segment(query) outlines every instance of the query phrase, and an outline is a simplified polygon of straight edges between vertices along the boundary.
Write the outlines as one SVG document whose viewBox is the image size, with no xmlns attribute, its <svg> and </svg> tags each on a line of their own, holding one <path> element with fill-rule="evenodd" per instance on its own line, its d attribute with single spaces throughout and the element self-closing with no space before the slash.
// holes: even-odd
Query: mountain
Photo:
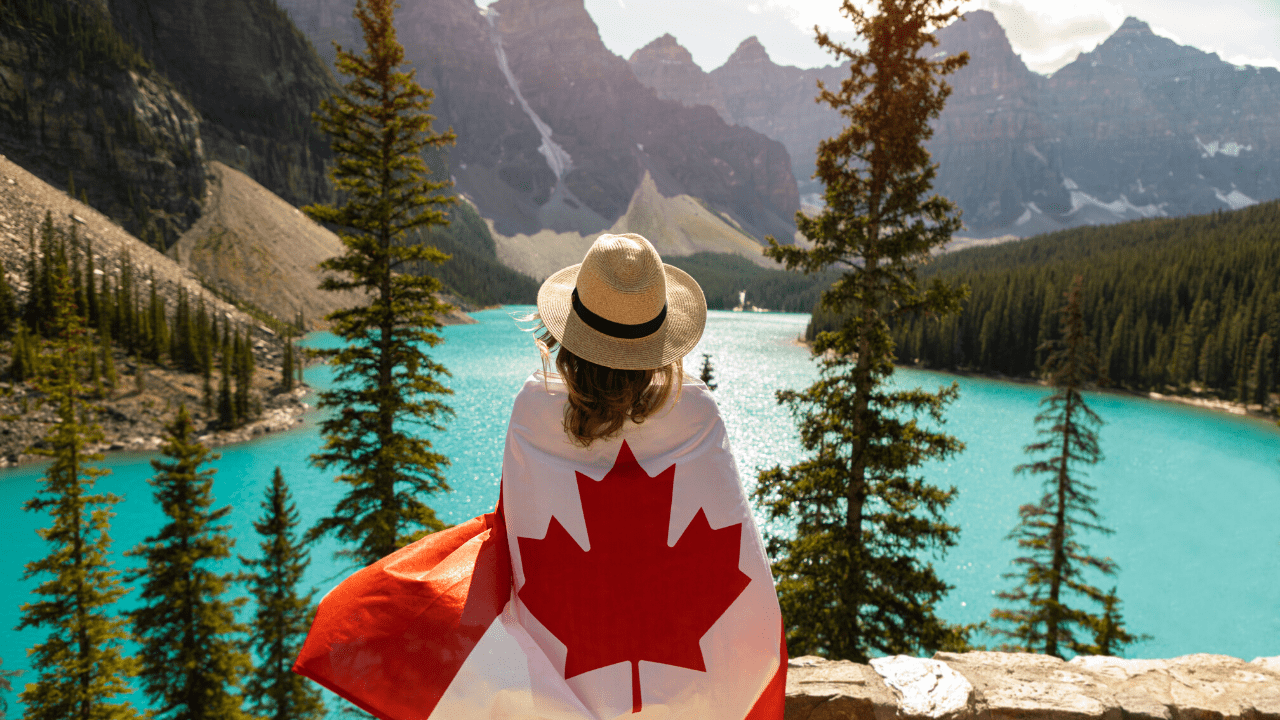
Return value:
<svg viewBox="0 0 1280 720">
<path fill-rule="evenodd" d="M 844 65 L 811 69 L 775 65 L 755 36 L 742 42 L 724 64 L 708 74 L 725 95 L 725 102 L 733 118 L 730 122 L 747 126 L 784 143 L 793 159 L 793 173 L 807 194 L 820 191 L 820 184 L 812 179 L 818 142 L 834 135 L 830 128 L 841 128 L 840 116 L 827 105 L 815 103 L 818 81 L 835 86 L 848 72 Z"/>
<path fill-rule="evenodd" d="M 628 62 L 634 74 L 641 83 L 654 90 L 660 98 L 674 100 L 686 106 L 706 105 L 712 107 L 726 122 L 730 122 L 734 116 L 727 107 L 720 86 L 693 61 L 691 53 L 677 42 L 675 37 L 668 33 L 661 36 L 633 53 Z"/>
<path fill-rule="evenodd" d="M 934 189 L 956 201 L 964 212 L 967 233 L 976 236 L 1029 235 L 1067 227 L 1240 208 L 1280 194 L 1280 73 L 1276 69 L 1233 66 L 1218 57 L 1155 35 L 1147 24 L 1131 17 L 1100 46 L 1046 78 L 1029 70 L 1011 49 L 1006 34 L 989 11 L 976 11 L 938 32 L 938 53 L 970 52 L 970 63 L 947 79 L 954 89 L 927 145 L 940 167 Z M 703 75 L 712 82 L 704 92 L 686 78 L 702 78 L 688 67 L 660 72 L 653 67 L 664 59 L 675 66 L 683 57 L 672 41 L 660 39 L 631 57 L 637 73 L 662 97 L 719 108 L 726 121 L 754 128 L 786 144 L 798 179 L 811 176 L 816 142 L 837 133 L 843 124 L 837 113 L 812 101 L 816 79 L 836 83 L 845 71 L 835 67 L 806 70 L 775 65 L 754 38 L 746 40 L 724 66 Z M 802 180 L 801 192 L 817 192 L 817 186 Z"/>
<path fill-rule="evenodd" d="M 1071 207 L 1060 167 L 1046 162 L 1043 147 L 1061 132 L 1041 114 L 1043 77 L 1031 72 L 1014 52 L 1003 30 L 989 11 L 976 11 L 938 32 L 938 56 L 969 52 L 970 62 L 947 79 L 953 90 L 940 117 L 933 124 L 935 134 L 927 145 L 939 167 L 934 189 L 959 204 L 969 233 L 1029 235 L 1057 228 L 1059 216 Z M 1050 216 L 1028 208 L 1046 209 Z"/>
<path fill-rule="evenodd" d="M 23 169 L 9 158 L 0 156 L 0 255 L 7 281 L 22 303 L 30 290 L 24 270 L 29 257 L 28 231 L 37 233 L 47 213 L 56 231 L 75 236 L 81 244 L 70 252 L 76 278 L 87 251 L 92 250 L 96 290 L 101 290 L 108 281 L 118 291 L 126 258 L 143 308 L 153 287 L 172 320 L 180 292 L 185 291 L 194 308 L 203 307 L 218 320 L 224 331 L 237 327 L 250 340 L 256 369 L 249 397 L 262 404 L 262 416 L 234 430 L 220 430 L 217 414 L 204 401 L 201 373 L 180 370 L 171 361 L 158 365 L 142 361 L 121 342 L 112 345 L 111 356 L 121 386 L 116 391 L 106 387 L 86 397 L 93 406 L 92 416 L 104 435 L 93 442 L 98 450 L 156 451 L 178 405 L 185 405 L 195 422 L 201 442 L 209 446 L 242 441 L 261 434 L 291 428 L 302 420 L 304 390 L 287 391 L 281 386 L 282 344 L 276 333 L 240 307 L 206 291 L 202 279 L 114 223 L 112 219 Z M 39 457 L 28 454 L 32 445 L 48 447 L 44 441 L 57 417 L 57 409 L 42 401 L 44 396 L 35 383 L 16 381 L 9 375 L 14 343 L 0 342 L 0 376 L 5 376 L 5 390 L 0 399 L 0 468 Z"/>
<path fill-rule="evenodd" d="M 1111 204 L 1104 209 L 1115 212 L 1115 204 L 1157 208 L 1158 214 L 1179 215 L 1245 207 L 1258 201 L 1280 197 L 1280 70 L 1231 65 L 1218 57 L 1155 35 L 1147 24 L 1130 17 L 1108 40 L 1051 76 L 1045 84 L 1042 113 L 1051 119 L 1061 139 L 1048 157 L 1051 164 L 1059 156 L 1064 184 L 1071 193 L 1071 213 L 1099 203 L 1094 197 Z"/>
<path fill-rule="evenodd" d="M 660 192 L 652 176 L 647 172 L 631 199 L 626 212 L 606 230 L 587 234 L 571 231 L 560 232 L 544 229 L 532 234 L 518 233 L 512 236 L 498 235 L 498 257 L 507 265 L 541 280 L 558 270 L 581 261 L 596 238 L 604 232 L 617 233 L 636 232 L 649 239 L 664 259 L 709 252 L 719 257 L 735 255 L 748 260 L 760 267 L 777 269 L 778 264 L 762 255 L 758 241 L 726 215 L 713 209 L 707 201 L 685 194 L 668 196 Z"/>
<path fill-rule="evenodd" d="M 244 300 L 280 319 L 291 320 L 301 314 L 310 328 L 321 328 L 320 319 L 331 311 L 356 305 L 363 299 L 354 292 L 341 293 L 318 290 L 321 274 L 316 265 L 342 252 L 339 238 L 238 170 L 216 161 L 210 163 L 210 178 L 204 211 L 198 221 L 167 251 L 167 255 L 200 277 L 204 283 L 223 295 Z"/>
<path fill-rule="evenodd" d="M 260 328 L 256 321 L 230 303 L 206 293 L 198 276 L 121 228 L 104 214 L 78 201 L 23 168 L 11 158 L 0 156 L 0 257 L 11 285 L 24 297 L 27 290 L 27 279 L 23 273 L 29 254 L 28 229 L 37 233 L 47 211 L 57 229 L 68 230 L 74 227 L 78 236 L 92 244 L 100 287 L 103 278 L 120 276 L 120 258 L 128 256 L 138 278 L 154 273 L 158 293 L 173 308 L 181 288 L 195 298 L 204 297 L 210 311 L 267 336 L 271 332 Z"/>
<path fill-rule="evenodd" d="M 749 127 L 786 145 L 800 193 L 810 195 L 821 191 L 821 185 L 812 179 L 818 143 L 839 129 L 839 115 L 827 106 L 816 104 L 817 82 L 838 83 L 847 72 L 846 66 L 805 69 L 774 64 L 763 46 L 754 35 L 743 41 L 723 65 L 708 74 L 695 64 L 690 53 L 668 33 L 636 51 L 628 61 L 637 77 L 663 98 L 677 101 L 688 107 L 708 104 L 728 123 Z"/>
<path fill-rule="evenodd" d="M 146 0 L 114 0 L 110 3 L 72 0 L 20 0 L 0 6 L 0 149 L 50 183 L 84 192 L 86 200 L 156 247 L 167 247 L 199 217 L 205 190 L 205 162 L 211 158 L 242 169 L 291 202 L 301 203 L 331 198 L 325 165 L 330 157 L 327 140 L 310 120 L 321 99 L 337 91 L 336 83 L 306 39 L 272 0 L 193 0 L 177 5 Z"/>
<path fill-rule="evenodd" d="M 236 298 L 281 319 L 292 320 L 300 314 L 310 329 L 324 329 L 323 317 L 333 311 L 367 302 L 362 293 L 319 290 L 320 279 L 325 275 L 317 266 L 322 262 L 345 251 L 337 235 L 305 216 L 302 212 L 239 171 L 216 161 L 210 163 L 211 176 L 204 214 L 166 254 L 200 277 L 202 282 L 223 295 Z M 476 322 L 464 313 L 455 309 L 441 320 L 446 324 L 464 324 Z"/>
<path fill-rule="evenodd" d="M 784 145 L 749 129 L 728 125 L 711 109 L 689 108 L 659 98 L 637 80 L 626 61 L 608 51 L 581 0 L 503 0 L 480 12 L 471 0 L 407 0 L 397 14 L 398 35 L 421 82 L 437 93 L 432 108 L 438 128 L 452 127 L 459 139 L 446 158 L 457 186 L 475 205 L 499 237 L 542 236 L 585 238 L 614 226 L 624 217 L 647 174 L 662 197 L 687 196 L 703 200 L 728 228 L 739 227 L 756 239 L 772 233 L 788 241 L 794 233 L 792 217 L 800 203 Z M 281 0 L 281 4 L 317 45 L 328 37 L 353 42 L 349 3 L 339 0 Z"/>
<path fill-rule="evenodd" d="M 194 105 L 117 30 L 102 4 L 61 0 L 20 0 L 0 5 L 0 151 L 47 183 L 74 191 L 134 233 L 158 245 L 163 237 L 174 238 L 197 218 L 205 188 L 204 166 L 205 150 L 200 133 L 201 117 Z"/>
<path fill-rule="evenodd" d="M 311 120 L 321 101 L 340 91 L 335 80 L 308 40 L 273 0 L 186 0 L 178 4 L 149 0 L 112 0 L 110 6 L 115 26 L 189 100 L 202 117 L 201 134 L 206 156 L 241 170 L 287 201 L 298 205 L 331 198 L 325 163 L 331 158 L 328 139 Z"/>
</svg>

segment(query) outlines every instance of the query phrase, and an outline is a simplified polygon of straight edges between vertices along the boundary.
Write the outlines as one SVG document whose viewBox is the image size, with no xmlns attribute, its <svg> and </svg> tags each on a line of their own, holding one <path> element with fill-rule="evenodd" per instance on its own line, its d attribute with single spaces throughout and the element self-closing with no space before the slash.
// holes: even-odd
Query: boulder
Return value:
<svg viewBox="0 0 1280 720">
<path fill-rule="evenodd" d="M 949 666 L 935 659 L 924 659 L 901 655 L 872 659 L 871 666 L 895 692 L 898 700 L 899 715 L 915 718 L 928 718 L 935 720 L 942 718 L 958 718 L 971 716 L 971 706 L 974 696 L 974 686 Z"/>
<path fill-rule="evenodd" d="M 971 683 L 974 689 L 978 715 L 995 720 L 1011 720 L 1033 716 L 1047 720 L 1078 720 L 1110 718 L 1116 715 L 1118 710 L 1105 684 L 1089 672 L 1071 667 L 1061 659 L 1049 656 L 1024 653 L 975 652 L 962 654 L 938 653 L 933 659 L 945 663 Z"/>
<path fill-rule="evenodd" d="M 791 659 L 788 664 L 785 720 L 893 720 L 898 714 L 897 698 L 881 677 L 871 667 L 846 661 L 830 661 L 814 656 L 805 656 Z"/>
<path fill-rule="evenodd" d="M 785 720 L 892 720 L 910 718 L 984 720 L 1280 720 L 1280 657 L 1258 658 L 1251 662 L 1220 655 L 1196 654 L 1165 660 L 1124 659 L 1111 657 L 1078 657 L 1068 662 L 1049 656 L 1020 653 L 974 652 L 962 654 L 938 653 L 931 659 L 897 656 L 872 659 L 869 666 L 808 656 L 791 659 L 788 670 Z"/>
</svg>

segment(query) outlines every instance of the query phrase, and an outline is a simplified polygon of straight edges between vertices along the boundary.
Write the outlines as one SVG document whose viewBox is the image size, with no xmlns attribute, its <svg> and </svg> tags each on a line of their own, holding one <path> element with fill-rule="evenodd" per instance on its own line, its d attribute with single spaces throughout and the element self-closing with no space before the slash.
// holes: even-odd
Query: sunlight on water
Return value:
<svg viewBox="0 0 1280 720">
<path fill-rule="evenodd" d="M 1156 636 L 1130 652 L 1133 657 L 1168 657 L 1201 651 L 1244 657 L 1280 654 L 1280 483 L 1280 430 L 1269 424 L 1185 406 L 1111 394 L 1091 394 L 1088 402 L 1107 422 L 1100 434 L 1106 460 L 1091 472 L 1101 511 L 1115 535 L 1085 537 L 1096 553 L 1113 557 L 1122 567 L 1115 580 L 1130 630 Z M 960 456 L 924 469 L 931 482 L 961 489 L 947 519 L 963 528 L 960 544 L 936 562 L 944 579 L 955 585 L 940 609 L 948 620 L 971 622 L 986 619 L 1016 549 L 1005 537 L 1016 521 L 1017 506 L 1038 497 L 1037 480 L 1013 475 L 1012 468 L 1028 459 L 1020 448 L 1034 438 L 1034 419 L 1044 387 L 960 377 L 961 397 L 948 411 L 946 429 L 968 445 Z M 454 417 L 447 420 L 447 432 L 432 435 L 436 449 L 452 460 L 446 474 L 453 492 L 428 498 L 441 519 L 452 524 L 493 509 L 500 480 L 503 437 L 515 393 L 540 361 L 530 339 L 509 317 L 524 307 L 476 312 L 480 324 L 449 327 L 433 356 L 450 369 Z M 716 391 L 744 483 L 750 490 L 757 470 L 802 458 L 793 418 L 773 398 L 777 388 L 802 389 L 816 377 L 816 368 L 798 339 L 808 319 L 805 315 L 710 312 L 704 339 L 687 359 L 686 371 L 697 374 L 704 353 L 710 353 L 719 387 Z M 307 462 L 320 444 L 313 413 L 300 430 L 222 449 L 215 484 L 216 502 L 234 507 L 227 520 L 239 542 L 235 552 L 257 556 L 257 539 L 251 527 L 273 468 L 280 465 L 292 488 L 306 527 L 331 508 L 344 489 Z M 47 552 L 35 532 L 47 519 L 20 509 L 37 489 L 39 467 L 0 471 L 6 501 L 0 509 L 6 551 L 0 561 L 6 601 L 0 604 L 0 653 L 5 669 L 30 668 L 24 652 L 41 634 L 13 629 L 34 582 L 21 580 L 23 564 Z M 114 454 L 99 488 L 125 495 L 112 528 L 118 567 L 131 565 L 117 555 L 157 530 L 163 517 L 151 501 L 148 457 Z M 325 592 L 350 570 L 332 561 L 334 542 L 316 547 L 306 581 Z M 931 388 L 953 381 L 951 375 L 899 370 L 897 382 Z M 317 386 L 328 382 L 327 368 L 310 368 L 307 379 Z M 10 709 L 17 714 L 16 693 L 31 675 L 15 680 Z"/>
</svg>

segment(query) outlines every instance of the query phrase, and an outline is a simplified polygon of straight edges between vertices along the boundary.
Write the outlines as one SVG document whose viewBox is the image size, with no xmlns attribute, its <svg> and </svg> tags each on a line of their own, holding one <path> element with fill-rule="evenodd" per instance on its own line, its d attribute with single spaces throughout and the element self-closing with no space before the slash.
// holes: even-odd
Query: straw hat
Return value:
<svg viewBox="0 0 1280 720">
<path fill-rule="evenodd" d="M 562 269 L 545 280 L 538 293 L 537 308 L 544 326 L 565 348 L 585 360 L 614 369 L 657 369 L 682 359 L 698 342 L 705 326 L 706 304 L 703 292 L 694 279 L 680 269 L 664 264 L 655 248 L 640 234 L 604 234 L 593 243 L 582 263 Z"/>
</svg>

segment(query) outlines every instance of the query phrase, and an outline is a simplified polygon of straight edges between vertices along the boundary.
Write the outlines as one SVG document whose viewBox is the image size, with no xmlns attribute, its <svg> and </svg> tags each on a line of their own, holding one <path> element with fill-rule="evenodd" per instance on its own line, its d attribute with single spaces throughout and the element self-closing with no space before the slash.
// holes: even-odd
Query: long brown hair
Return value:
<svg viewBox="0 0 1280 720">
<path fill-rule="evenodd" d="M 683 365 L 680 360 L 662 368 L 642 370 L 622 370 L 605 367 L 579 357 L 561 345 L 542 323 L 537 312 L 522 316 L 512 316 L 519 322 L 534 322 L 534 326 L 524 330 L 531 333 L 542 358 L 545 379 L 551 354 L 559 346 L 555 362 L 556 368 L 568 391 L 568 398 L 564 410 L 563 423 L 565 431 L 579 445 L 587 447 L 595 440 L 607 438 L 619 432 L 626 421 L 642 423 L 666 402 L 674 388 L 678 394 L 684 378 Z"/>
<path fill-rule="evenodd" d="M 596 440 L 610 437 L 620 431 L 627 420 L 641 424 L 665 403 L 672 391 L 683 382 L 683 367 L 679 361 L 662 368 L 641 370 L 622 370 L 605 367 L 583 359 L 561 346 L 556 355 L 556 367 L 568 390 L 568 399 L 564 411 L 564 430 L 577 444 L 586 447 Z"/>
</svg>

